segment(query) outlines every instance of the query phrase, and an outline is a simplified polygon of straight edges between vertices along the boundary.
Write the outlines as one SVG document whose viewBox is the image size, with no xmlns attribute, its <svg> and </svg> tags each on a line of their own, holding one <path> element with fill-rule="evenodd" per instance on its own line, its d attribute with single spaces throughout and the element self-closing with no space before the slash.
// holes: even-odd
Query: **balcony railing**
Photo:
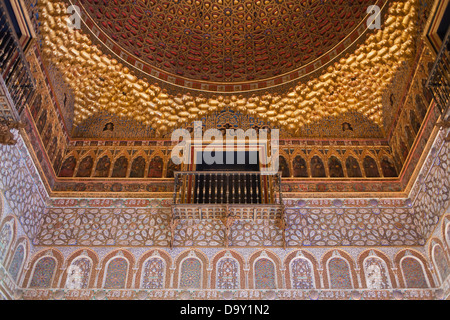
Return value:
<svg viewBox="0 0 450 320">
<path fill-rule="evenodd" d="M 0 70 L 1 78 L 0 80 L 6 88 L 8 92 L 7 94 L 14 104 L 18 114 L 21 114 L 26 104 L 30 102 L 33 96 L 35 86 L 35 82 L 16 33 L 14 31 L 11 20 L 6 11 L 4 5 L 0 5 Z"/>
<path fill-rule="evenodd" d="M 237 171 L 188 171 L 184 172 L 177 172 L 175 175 L 175 181 L 174 204 L 268 204 L 280 203 L 281 192 L 279 192 L 281 180 L 280 174 L 272 175 L 263 175 L 259 172 Z"/>
<path fill-rule="evenodd" d="M 285 225 L 284 209 L 281 191 L 281 174 L 269 175 L 264 175 L 259 172 L 235 171 L 187 171 L 175 173 L 175 187 L 173 199 L 171 224 L 172 244 L 177 225 L 180 220 L 193 219 L 201 220 L 205 219 L 218 220 L 222 221 L 225 229 L 225 246 L 228 246 L 228 239 L 231 227 L 235 220 L 249 220 L 264 219 L 273 220 L 283 232 L 283 240 Z"/>
<path fill-rule="evenodd" d="M 450 27 L 449 27 L 444 38 L 443 42 L 427 81 L 426 86 L 431 92 L 433 96 L 438 108 L 442 114 L 442 121 L 448 121 L 450 101 L 450 56 L 449 52 L 450 40 Z"/>
</svg>

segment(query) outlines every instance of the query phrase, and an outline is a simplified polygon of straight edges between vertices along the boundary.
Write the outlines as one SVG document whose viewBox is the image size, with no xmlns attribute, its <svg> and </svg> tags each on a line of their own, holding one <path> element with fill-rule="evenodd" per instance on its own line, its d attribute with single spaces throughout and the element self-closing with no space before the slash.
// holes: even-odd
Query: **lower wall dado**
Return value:
<svg viewBox="0 0 450 320">
<path fill-rule="evenodd" d="M 247 290 L 243 289 L 235 290 L 139 290 L 93 290 L 67 291 L 55 289 L 57 290 L 23 290 L 16 296 L 28 300 L 37 300 L 48 299 L 59 300 L 63 299 L 68 300 L 164 300 L 206 300 L 276 300 L 359 300 L 425 300 L 442 299 L 443 295 L 442 291 L 429 289 L 387 290 L 290 290 L 281 289 L 277 290 Z"/>
<path fill-rule="evenodd" d="M 240 299 L 443 299 L 450 294 L 450 273 L 449 260 L 450 238 L 450 214 L 446 214 L 434 235 L 424 247 L 405 248 L 389 247 L 359 248 L 355 247 L 321 248 L 316 247 L 283 249 L 279 248 L 209 248 L 205 249 L 193 248 L 79 248 L 65 247 L 39 248 L 23 271 L 20 278 L 21 290 L 15 291 L 15 297 L 24 299 Z"/>
</svg>

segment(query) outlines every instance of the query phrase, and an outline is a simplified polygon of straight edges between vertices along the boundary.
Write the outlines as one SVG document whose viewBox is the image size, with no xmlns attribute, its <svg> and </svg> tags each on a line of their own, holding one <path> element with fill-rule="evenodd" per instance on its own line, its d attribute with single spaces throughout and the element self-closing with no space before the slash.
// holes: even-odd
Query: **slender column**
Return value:
<svg viewBox="0 0 450 320">
<path fill-rule="evenodd" d="M 99 266 L 95 269 L 97 272 L 95 282 L 95 287 L 97 288 L 101 288 L 102 286 L 103 285 L 98 283 L 99 278 L 102 268 L 101 264 L 99 264 Z"/>
<path fill-rule="evenodd" d="M 26 275 L 28 272 L 31 266 L 30 267 L 30 262 L 24 264 L 24 267 L 21 273 L 19 278 L 16 283 L 17 285 L 17 287 L 21 287 L 22 288 L 26 287 L 27 284 L 23 283 L 25 280 Z"/>
<path fill-rule="evenodd" d="M 63 276 L 65 271 L 67 268 L 67 266 L 65 262 L 64 262 L 61 268 L 60 269 L 61 272 L 59 276 L 58 285 L 57 283 L 58 288 L 61 288 L 62 282 L 61 284 Z"/>
<path fill-rule="evenodd" d="M 244 270 L 245 276 L 245 288 L 248 289 L 249 289 L 249 268 L 248 264 L 246 264 L 243 270 Z"/>
<path fill-rule="evenodd" d="M 132 269 L 133 274 L 132 277 L 132 281 L 131 288 L 135 288 L 140 286 L 136 286 L 136 279 L 138 268 L 139 267 L 135 266 Z"/>
<path fill-rule="evenodd" d="M 323 270 L 320 266 L 320 268 L 318 268 L 318 271 L 320 280 L 320 284 L 321 288 L 325 288 L 324 285 L 323 274 Z"/>
<path fill-rule="evenodd" d="M 438 286 L 441 284 L 442 284 L 439 279 L 438 275 L 437 275 L 433 266 L 430 262 L 428 268 L 428 269 L 430 272 L 434 281 L 435 285 Z"/>
<path fill-rule="evenodd" d="M 393 266 L 392 271 L 393 271 L 396 282 L 397 289 L 398 288 L 402 287 L 401 286 L 398 275 L 397 270 L 398 272 L 398 269 L 394 267 Z"/>
<path fill-rule="evenodd" d="M 286 270 L 284 265 L 282 265 L 281 269 L 280 267 L 281 274 L 282 286 L 281 288 L 285 289 L 287 288 L 286 286 L 285 271 Z"/>
<path fill-rule="evenodd" d="M 173 265 L 169 268 L 170 272 L 170 288 L 172 288 L 173 290 L 174 286 L 174 278 L 175 266 Z"/>
<path fill-rule="evenodd" d="M 212 267 L 210 264 L 207 269 L 207 288 L 205 289 L 210 289 L 211 287 L 211 281 Z"/>
<path fill-rule="evenodd" d="M 357 288 L 362 288 L 360 273 L 360 268 L 355 268 L 355 271 L 357 276 L 358 286 Z"/>
</svg>

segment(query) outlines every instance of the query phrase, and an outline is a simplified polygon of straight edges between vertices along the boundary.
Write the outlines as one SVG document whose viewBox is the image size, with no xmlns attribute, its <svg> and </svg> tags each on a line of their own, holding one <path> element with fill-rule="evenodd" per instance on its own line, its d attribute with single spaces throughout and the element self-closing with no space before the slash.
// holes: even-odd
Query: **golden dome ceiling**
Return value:
<svg viewBox="0 0 450 320">
<path fill-rule="evenodd" d="M 94 22 L 117 47 L 131 55 L 142 63 L 175 78 L 221 83 L 254 81 L 280 77 L 309 64 L 337 46 L 344 39 L 356 31 L 357 26 L 365 21 L 367 7 L 376 3 L 372 0 L 345 1 L 341 0 L 318 1 L 314 0 L 226 0 L 206 1 L 202 0 L 166 1 L 142 0 L 108 1 L 80 0 L 84 10 Z M 341 46 L 335 50 L 342 50 L 346 46 Z"/>
<path fill-rule="evenodd" d="M 65 79 L 75 92 L 74 121 L 75 125 L 101 111 L 105 111 L 139 121 L 156 129 L 161 134 L 220 109 L 228 107 L 247 114 L 254 115 L 276 126 L 284 128 L 294 133 L 303 125 L 313 123 L 328 116 L 336 116 L 351 111 L 358 112 L 381 127 L 383 118 L 381 100 L 384 92 L 392 80 L 395 72 L 404 61 L 413 58 L 418 0 L 407 0 L 390 2 L 388 13 L 381 30 L 374 30 L 354 52 L 329 65 L 321 75 L 306 82 L 299 81 L 292 89 L 285 92 L 255 94 L 250 97 L 231 94 L 219 94 L 207 98 L 199 94 L 169 94 L 162 88 L 136 76 L 116 59 L 106 55 L 97 46 L 93 46 L 90 37 L 79 30 L 71 30 L 67 25 L 66 3 L 50 0 L 40 0 L 39 5 L 43 56 L 57 66 L 64 75 Z M 169 58 L 163 58 L 164 62 L 170 62 Z M 139 1 L 150 5 L 150 1 Z"/>
</svg>

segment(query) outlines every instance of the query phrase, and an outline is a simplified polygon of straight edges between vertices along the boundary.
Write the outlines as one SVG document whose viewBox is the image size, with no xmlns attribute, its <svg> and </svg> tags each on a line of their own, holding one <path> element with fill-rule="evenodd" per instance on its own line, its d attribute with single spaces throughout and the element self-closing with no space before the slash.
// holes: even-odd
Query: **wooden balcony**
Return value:
<svg viewBox="0 0 450 320">
<path fill-rule="evenodd" d="M 284 234 L 285 224 L 284 209 L 281 191 L 281 174 L 265 175 L 260 172 L 242 171 L 188 171 L 175 173 L 175 184 L 172 209 L 171 229 L 172 239 L 171 243 L 173 246 L 173 238 L 179 221 L 188 219 L 197 220 L 209 219 L 222 221 L 226 234 L 225 246 L 228 246 L 228 239 L 232 224 L 237 220 L 249 220 L 266 219 L 275 221 L 278 227 L 282 229 Z"/>
</svg>

